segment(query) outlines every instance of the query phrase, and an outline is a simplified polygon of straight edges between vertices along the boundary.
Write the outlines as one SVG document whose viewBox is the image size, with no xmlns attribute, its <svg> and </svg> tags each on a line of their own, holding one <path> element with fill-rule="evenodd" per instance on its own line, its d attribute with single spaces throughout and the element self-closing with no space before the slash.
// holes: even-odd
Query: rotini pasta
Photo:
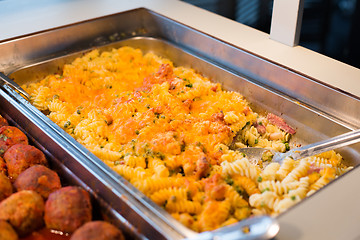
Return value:
<svg viewBox="0 0 360 240">
<path fill-rule="evenodd" d="M 229 175 L 231 176 L 236 175 L 244 176 L 248 177 L 254 181 L 256 181 L 260 172 L 260 168 L 257 166 L 250 163 L 247 158 L 244 157 L 242 158 L 230 163 L 226 161 L 225 161 L 221 163 L 224 176 Z"/>
<path fill-rule="evenodd" d="M 152 53 L 143 54 L 140 50 L 129 47 L 123 47 L 104 52 L 94 50 L 65 65 L 61 74 L 49 75 L 39 82 L 21 86 L 30 94 L 33 105 L 43 111 L 49 112 L 48 117 L 147 196 L 186 226 L 196 231 L 207 231 L 231 224 L 253 215 L 269 214 L 275 215 L 284 211 L 351 168 L 344 166 L 340 155 L 332 151 L 297 161 L 287 157 L 282 164 L 265 162 L 270 159 L 249 160 L 244 154 L 231 150 L 230 146 L 243 147 L 253 146 L 273 149 L 283 152 L 289 150 L 289 138 L 296 132 L 280 118 L 272 114 L 265 116 L 253 112 L 245 98 L 239 93 L 223 90 L 220 84 L 211 82 L 205 77 L 188 68 L 174 66 L 170 60 L 159 57 Z"/>
</svg>

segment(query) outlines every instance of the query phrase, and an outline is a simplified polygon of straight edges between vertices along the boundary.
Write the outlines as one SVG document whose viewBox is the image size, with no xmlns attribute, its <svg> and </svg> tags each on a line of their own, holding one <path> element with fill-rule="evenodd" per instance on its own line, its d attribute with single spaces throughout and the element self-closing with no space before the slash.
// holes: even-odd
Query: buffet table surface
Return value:
<svg viewBox="0 0 360 240">
<path fill-rule="evenodd" d="M 130 1 L 108 0 L 34 0 L 30 1 L 24 0 L 0 0 L 0 44 L 21 36 L 25 36 L 30 34 L 116 13 L 143 7 L 193 28 L 263 58 L 304 75 L 349 94 L 360 99 L 360 69 L 351 66 L 312 51 L 300 46 L 291 47 L 270 39 L 269 35 L 255 29 L 183 2 L 175 0 L 134 0 Z M 280 233 L 276 239 L 288 239 L 296 234 L 296 239 L 306 239 L 310 236 L 314 237 L 318 232 L 320 222 L 308 221 L 305 216 L 303 219 L 287 219 L 287 223 L 280 219 Z M 332 235 L 328 239 L 334 239 L 340 235 L 347 239 L 353 239 L 360 234 L 355 222 L 350 223 L 350 219 L 359 219 L 357 209 L 349 219 L 337 219 L 333 213 L 327 221 L 337 226 L 331 227 Z M 344 181 L 343 185 L 334 185 L 333 188 L 337 189 L 339 194 L 335 196 L 330 196 L 333 203 L 342 201 L 343 196 L 353 196 L 353 203 L 357 202 L 360 192 L 341 187 L 345 185 L 350 184 L 360 177 L 359 171 L 354 171 Z M 330 201 L 328 204 L 323 204 L 324 209 L 317 209 L 323 213 L 328 213 Z M 351 210 L 352 206 L 342 206 Z M 317 201 L 324 201 L 319 197 Z"/>
</svg>

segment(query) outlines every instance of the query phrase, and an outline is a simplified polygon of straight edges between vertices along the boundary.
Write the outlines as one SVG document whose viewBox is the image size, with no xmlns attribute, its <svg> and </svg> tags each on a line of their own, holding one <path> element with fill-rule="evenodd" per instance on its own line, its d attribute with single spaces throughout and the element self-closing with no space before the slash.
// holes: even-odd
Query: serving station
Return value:
<svg viewBox="0 0 360 240">
<path fill-rule="evenodd" d="M 298 144 L 307 144 L 360 128 L 360 84 L 360 70 L 299 46 L 291 47 L 271 39 L 269 35 L 180 1 L 142 0 L 125 2 L 112 0 L 98 1 L 93 0 L 59 1 L 32 1 L 31 5 L 25 1 L 0 1 L 0 15 L 7 19 L 0 24 L 0 71 L 20 85 L 40 79 L 90 49 L 129 46 L 139 48 L 146 52 L 152 51 L 161 56 L 171 59 L 175 64 L 193 68 L 214 81 L 220 82 L 225 89 L 240 92 L 256 110 L 272 112 L 282 115 L 287 122 L 299 129 L 294 140 Z M 19 127 L 32 134 L 35 141 L 57 159 L 63 159 L 62 163 L 56 163 L 65 172 L 69 168 L 73 177 L 102 201 L 111 219 L 132 238 L 147 239 L 212 239 L 208 236 L 195 233 L 182 225 L 125 180 L 28 102 L 17 90 L 5 83 L 1 87 L 1 110 L 18 123 Z M 354 168 L 311 196 L 275 218 L 281 229 L 274 239 L 358 239 L 360 231 L 356 224 L 360 219 L 360 209 L 357 203 L 360 196 L 357 183 L 360 179 L 360 144 L 338 149 L 348 164 Z M 258 235 L 255 237 L 266 237 L 270 235 Z M 252 239 L 250 234 L 243 239 Z"/>
</svg>

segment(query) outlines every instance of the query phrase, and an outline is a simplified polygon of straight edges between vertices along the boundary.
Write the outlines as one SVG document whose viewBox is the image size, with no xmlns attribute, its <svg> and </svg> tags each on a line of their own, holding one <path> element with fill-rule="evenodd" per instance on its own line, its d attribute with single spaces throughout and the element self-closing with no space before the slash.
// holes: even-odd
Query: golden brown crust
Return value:
<svg viewBox="0 0 360 240">
<path fill-rule="evenodd" d="M 0 219 L 8 221 L 13 227 L 19 236 L 24 236 L 39 228 L 43 226 L 44 202 L 41 196 L 33 191 L 29 191 L 25 190 L 13 194 L 4 200 L 0 204 Z"/>
<path fill-rule="evenodd" d="M 27 137 L 22 131 L 15 127 L 11 126 L 4 126 L 0 128 L 0 154 L 1 156 L 11 147 L 16 144 L 20 143 L 24 144 L 28 144 L 28 139 Z"/>
<path fill-rule="evenodd" d="M 60 179 L 56 172 L 42 165 L 35 165 L 30 167 L 21 173 L 19 175 L 14 184 L 14 186 L 18 191 L 25 190 L 32 190 L 40 194 L 44 199 L 48 198 L 49 194 L 61 188 L 61 184 Z"/>
<path fill-rule="evenodd" d="M 74 232 L 74 231 L 85 223 L 91 221 L 92 217 L 92 208 L 89 193 L 79 187 L 72 186 L 68 186 L 60 189 L 50 194 L 46 202 L 45 207 L 45 213 L 44 218 L 47 229 L 48 228 L 70 233 Z"/>
<path fill-rule="evenodd" d="M 17 240 L 19 239 L 17 234 L 13 228 L 7 221 L 1 220 L 0 221 L 0 239 L 9 240 Z"/>
<path fill-rule="evenodd" d="M 44 165 L 48 165 L 45 155 L 40 150 L 33 146 L 24 144 L 16 144 L 11 147 L 5 152 L 4 157 L 7 166 L 8 174 L 10 180 L 15 181 L 19 174 L 31 166 L 39 164 Z"/>
</svg>

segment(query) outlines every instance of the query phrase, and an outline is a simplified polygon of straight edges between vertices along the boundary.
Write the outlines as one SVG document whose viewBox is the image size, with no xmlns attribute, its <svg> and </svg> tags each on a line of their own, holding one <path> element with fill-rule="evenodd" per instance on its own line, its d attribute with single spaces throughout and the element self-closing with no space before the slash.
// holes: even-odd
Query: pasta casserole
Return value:
<svg viewBox="0 0 360 240">
<path fill-rule="evenodd" d="M 296 131 L 281 118 L 271 113 L 264 115 L 254 112 L 245 98 L 240 93 L 223 90 L 219 83 L 214 83 L 192 69 L 174 65 L 171 61 L 151 53 L 143 54 L 141 50 L 128 47 L 121 48 L 102 52 L 94 50 L 64 66 L 62 73 L 49 75 L 40 81 L 22 86 L 31 96 L 31 102 L 39 109 L 48 113 L 48 117 L 113 169 L 174 217 L 189 228 L 199 232 L 211 230 L 234 223 L 251 216 L 264 214 L 277 215 L 313 193 L 349 169 L 343 165 L 341 155 L 332 151 L 296 161 L 290 158 L 285 159 L 282 164 L 271 162 L 271 156 L 251 162 L 245 155 L 233 150 L 233 146 L 238 147 L 254 146 L 273 149 L 283 152 L 289 150 L 289 139 Z"/>
</svg>

